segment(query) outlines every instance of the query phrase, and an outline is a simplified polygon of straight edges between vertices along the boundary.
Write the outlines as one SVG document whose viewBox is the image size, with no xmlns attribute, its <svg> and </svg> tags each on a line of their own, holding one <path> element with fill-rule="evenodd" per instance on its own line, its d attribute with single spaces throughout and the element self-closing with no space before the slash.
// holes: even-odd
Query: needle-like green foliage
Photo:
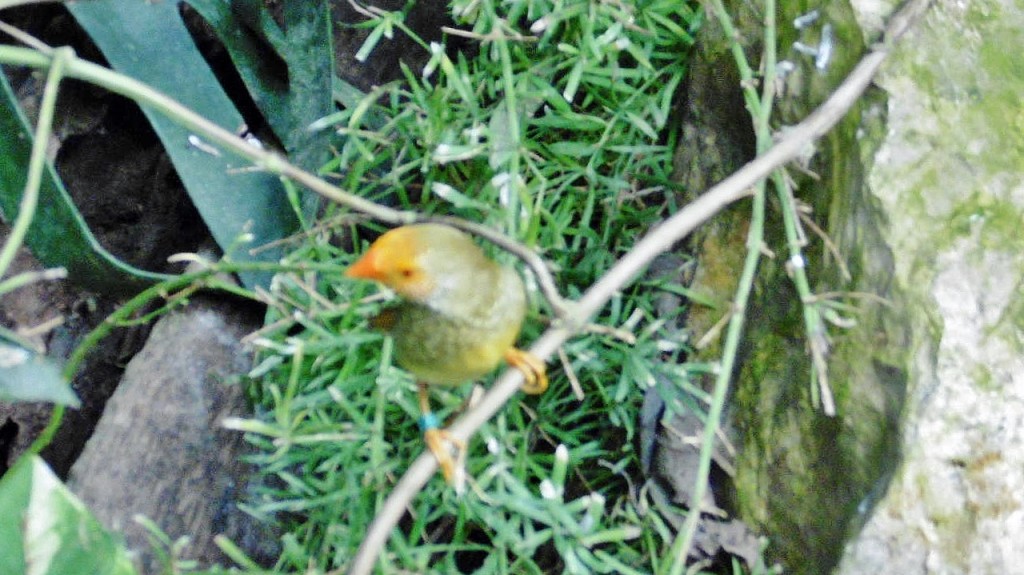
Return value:
<svg viewBox="0 0 1024 575">
<path fill-rule="evenodd" d="M 374 90 L 361 102 L 317 124 L 340 131 L 348 140 L 324 171 L 336 173 L 344 186 L 370 198 L 429 213 L 456 215 L 493 226 L 539 249 L 554 266 L 564 295 L 574 298 L 632 245 L 636 236 L 675 208 L 670 159 L 676 136 L 670 118 L 699 15 L 690 5 L 672 0 L 602 2 L 457 0 L 450 6 L 458 28 L 469 35 L 459 50 L 420 41 L 430 60 L 421 71 L 402 67 L 403 79 Z M 644 480 L 638 463 L 636 423 L 643 394 L 659 377 L 690 386 L 677 360 L 686 343 L 654 309 L 659 285 L 646 281 L 615 299 L 598 320 L 612 330 L 584 333 L 564 347 L 567 364 L 550 365 L 552 388 L 539 398 L 517 398 L 470 441 L 467 465 L 469 488 L 459 496 L 439 476 L 421 493 L 381 557 L 382 572 L 571 573 L 652 573 L 661 567 L 674 535 L 637 489 Z M 390 342 L 367 327 L 365 318 L 376 310 L 375 288 L 344 279 L 339 272 L 355 255 L 332 244 L 332 227 L 313 228 L 292 259 L 338 264 L 339 274 L 280 275 L 273 286 L 268 326 L 257 341 L 261 358 L 251 377 L 262 419 L 236 422 L 256 445 L 264 480 L 249 508 L 257 515 L 281 519 L 289 530 L 279 567 L 292 570 L 340 568 L 348 563 L 385 494 L 423 448 L 413 379 L 392 364 Z M 401 12 L 383 12 L 363 24 L 372 30 L 360 53 L 365 56 L 392 34 L 410 34 Z M 445 416 L 457 410 L 472 387 L 433 391 L 433 401 Z M 539 331 L 550 310 L 539 299 L 523 338 L 528 340 Z M 570 370 L 584 392 L 581 400 L 570 389 Z"/>
</svg>

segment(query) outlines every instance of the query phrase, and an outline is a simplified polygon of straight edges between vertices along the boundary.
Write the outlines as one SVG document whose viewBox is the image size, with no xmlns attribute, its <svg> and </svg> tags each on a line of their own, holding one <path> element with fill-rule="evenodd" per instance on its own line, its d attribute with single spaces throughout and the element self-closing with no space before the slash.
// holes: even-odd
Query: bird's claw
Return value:
<svg viewBox="0 0 1024 575">
<path fill-rule="evenodd" d="M 506 362 L 523 373 L 525 381 L 522 387 L 524 393 L 534 395 L 544 393 L 548 386 L 548 380 L 544 363 L 531 353 L 515 348 L 510 348 L 505 355 Z"/>
<path fill-rule="evenodd" d="M 453 436 L 447 430 L 434 428 L 424 430 L 424 442 L 435 457 L 446 481 L 450 485 L 459 486 L 463 480 L 465 464 L 465 442 Z"/>
</svg>

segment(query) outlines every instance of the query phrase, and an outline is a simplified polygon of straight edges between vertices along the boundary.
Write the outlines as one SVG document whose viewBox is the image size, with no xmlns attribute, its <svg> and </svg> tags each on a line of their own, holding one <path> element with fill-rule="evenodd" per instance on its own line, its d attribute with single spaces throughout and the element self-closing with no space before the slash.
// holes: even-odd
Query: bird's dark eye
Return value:
<svg viewBox="0 0 1024 575">
<path fill-rule="evenodd" d="M 405 278 L 410 278 L 414 275 L 414 271 L 410 268 L 404 268 L 400 270 L 400 275 Z"/>
</svg>

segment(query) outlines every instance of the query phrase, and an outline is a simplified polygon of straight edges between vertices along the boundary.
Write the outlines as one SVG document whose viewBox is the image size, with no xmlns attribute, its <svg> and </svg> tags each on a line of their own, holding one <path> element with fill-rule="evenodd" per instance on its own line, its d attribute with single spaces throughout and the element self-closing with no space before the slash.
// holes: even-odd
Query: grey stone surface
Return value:
<svg viewBox="0 0 1024 575">
<path fill-rule="evenodd" d="M 187 307 L 163 317 L 156 324 L 144 348 L 128 363 L 123 380 L 108 404 L 92 438 L 71 471 L 69 484 L 104 524 L 123 533 L 130 548 L 138 552 L 138 563 L 147 574 L 161 567 L 149 545 L 145 529 L 132 518 L 140 514 L 154 521 L 173 540 L 186 536 L 191 540 L 181 556 L 208 565 L 225 561 L 212 539 L 222 533 L 259 558 L 272 548 L 272 537 L 235 506 L 244 493 L 247 469 L 238 459 L 243 448 L 241 434 L 221 428 L 223 417 L 244 415 L 245 403 L 241 387 L 231 379 L 250 368 L 251 357 L 238 340 L 259 326 L 259 315 L 227 303 L 199 297 Z"/>
<path fill-rule="evenodd" d="M 902 464 L 859 535 L 850 541 L 836 573 L 850 575 L 887 573 L 916 574 L 1006 574 L 1024 571 L 1024 301 L 1024 112 L 1023 5 L 1012 0 L 942 1 L 933 2 L 926 16 L 895 52 L 876 83 L 887 93 L 888 130 L 874 157 L 867 184 L 889 218 L 886 239 L 893 248 L 895 281 L 912 295 L 913 333 L 908 399 L 901 426 Z M 853 2 L 867 27 L 877 19 L 878 2 Z"/>
</svg>

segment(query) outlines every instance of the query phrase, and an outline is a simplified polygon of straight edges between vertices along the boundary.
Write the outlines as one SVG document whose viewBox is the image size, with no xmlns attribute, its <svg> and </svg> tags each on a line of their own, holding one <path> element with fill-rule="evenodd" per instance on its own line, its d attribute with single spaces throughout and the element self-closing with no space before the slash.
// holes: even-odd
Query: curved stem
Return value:
<svg viewBox="0 0 1024 575">
<path fill-rule="evenodd" d="M 138 294 L 115 311 L 85 336 L 69 357 L 63 368 L 63 375 L 67 380 L 71 380 L 88 353 L 105 337 L 120 325 L 121 320 L 126 319 L 152 300 L 184 287 L 204 277 L 217 273 L 213 270 L 205 270 L 199 273 L 182 275 L 170 280 L 156 284 Z M 56 405 L 45 428 L 25 452 L 31 454 L 38 454 L 51 443 L 62 422 L 65 406 Z"/>
<path fill-rule="evenodd" d="M 217 262 L 200 271 L 180 275 L 151 286 L 138 294 L 114 311 L 82 339 L 66 361 L 62 373 L 67 380 L 71 380 L 89 352 L 115 329 L 133 324 L 132 316 L 151 302 L 162 298 L 171 302 L 171 296 L 192 286 L 217 289 L 244 297 L 255 298 L 233 284 L 226 284 L 215 279 L 218 274 L 245 271 L 286 271 L 298 269 L 303 271 L 312 269 L 338 271 L 337 266 L 312 264 L 296 266 L 271 262 Z M 38 454 L 52 441 L 61 424 L 64 412 L 63 405 L 57 405 L 52 413 L 48 424 L 26 451 L 31 454 Z M 179 300 L 186 301 L 184 297 Z"/>
</svg>

